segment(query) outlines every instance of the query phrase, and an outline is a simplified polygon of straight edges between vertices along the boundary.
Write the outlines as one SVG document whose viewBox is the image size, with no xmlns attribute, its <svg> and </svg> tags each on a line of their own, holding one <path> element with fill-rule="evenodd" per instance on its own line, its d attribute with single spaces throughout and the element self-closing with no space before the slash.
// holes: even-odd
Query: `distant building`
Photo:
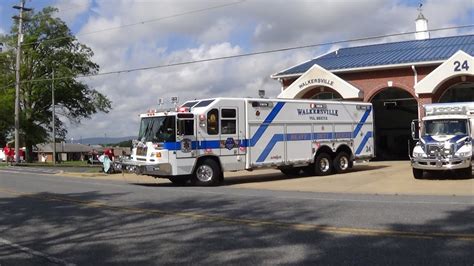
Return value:
<svg viewBox="0 0 474 266">
<path fill-rule="evenodd" d="M 271 77 L 281 82 L 282 90 L 278 98 L 311 99 L 328 99 L 361 101 L 373 103 L 374 125 L 374 136 L 377 160 L 408 159 L 408 141 L 411 137 L 410 125 L 412 120 L 423 116 L 421 105 L 430 103 L 447 102 L 474 101 L 474 35 L 466 35 L 431 39 L 428 31 L 427 20 L 420 12 L 416 24 L 415 40 L 344 48 L 329 53 L 275 73 Z"/>
<path fill-rule="evenodd" d="M 63 143 L 56 143 L 56 161 L 83 161 L 88 159 L 93 149 L 90 146 L 81 144 Z M 53 162 L 53 147 L 52 143 L 45 143 L 36 145 L 35 153 L 36 153 L 38 162 L 42 162 L 43 155 L 46 158 L 45 162 Z"/>
<path fill-rule="evenodd" d="M 56 143 L 56 161 L 86 161 L 93 156 L 97 157 L 103 153 L 105 149 L 113 149 L 115 158 L 118 158 L 120 156 L 129 156 L 131 153 L 130 148 L 118 147 L 103 147 L 99 145 L 90 145 L 67 143 Z M 52 143 L 44 143 L 36 145 L 36 149 L 33 151 L 36 155 L 36 161 L 42 162 L 44 157 L 45 162 L 53 162 L 53 147 Z"/>
</svg>

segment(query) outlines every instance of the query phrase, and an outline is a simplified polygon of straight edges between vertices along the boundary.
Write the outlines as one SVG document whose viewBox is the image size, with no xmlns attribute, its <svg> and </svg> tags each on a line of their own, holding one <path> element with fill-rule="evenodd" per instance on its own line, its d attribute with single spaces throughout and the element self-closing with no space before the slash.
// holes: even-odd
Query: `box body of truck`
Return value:
<svg viewBox="0 0 474 266">
<path fill-rule="evenodd" d="M 411 164 L 413 168 L 413 174 L 415 178 L 423 178 L 423 171 L 433 171 L 456 170 L 460 171 L 467 176 L 471 176 L 472 171 L 473 151 L 472 152 L 474 134 L 473 130 L 474 126 L 474 102 L 467 102 L 463 103 L 441 103 L 424 105 L 425 117 L 420 121 L 419 138 L 414 148 L 411 158 Z M 412 126 L 412 130 L 416 130 L 414 126 Z"/>
<path fill-rule="evenodd" d="M 177 183 L 190 179 L 200 184 L 215 184 L 222 180 L 225 171 L 251 170 L 262 168 L 278 168 L 288 174 L 295 174 L 300 171 L 324 175 L 334 172 L 343 172 L 350 168 L 354 160 L 370 160 L 374 155 L 372 105 L 370 103 L 303 100 L 292 100 L 252 98 L 216 98 L 186 102 L 174 112 L 151 112 L 141 115 L 141 122 L 139 140 L 134 143 L 131 160 L 124 162 L 123 166 L 144 174 L 167 178 Z M 218 171 L 217 181 L 215 175 Z"/>
</svg>

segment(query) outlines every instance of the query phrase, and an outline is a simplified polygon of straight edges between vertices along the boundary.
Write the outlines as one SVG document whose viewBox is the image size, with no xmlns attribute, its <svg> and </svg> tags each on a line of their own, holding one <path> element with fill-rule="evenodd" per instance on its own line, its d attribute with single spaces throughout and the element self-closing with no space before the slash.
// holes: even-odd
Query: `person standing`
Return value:
<svg viewBox="0 0 474 266">
<path fill-rule="evenodd" d="M 107 156 L 108 156 L 111 161 L 114 161 L 114 154 L 113 149 L 107 148 L 106 150 L 105 148 L 104 155 Z"/>
<path fill-rule="evenodd" d="M 13 165 L 14 149 L 11 148 L 9 143 L 7 143 L 4 149 L 4 151 L 6 159 L 7 165 L 9 165 L 7 164 Z"/>
</svg>

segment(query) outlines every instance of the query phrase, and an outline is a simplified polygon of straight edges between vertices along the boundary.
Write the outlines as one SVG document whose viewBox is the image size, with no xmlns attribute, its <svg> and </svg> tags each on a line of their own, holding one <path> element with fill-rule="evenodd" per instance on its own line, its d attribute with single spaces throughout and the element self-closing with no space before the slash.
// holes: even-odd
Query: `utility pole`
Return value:
<svg viewBox="0 0 474 266">
<path fill-rule="evenodd" d="M 24 7 L 25 3 L 25 0 L 20 0 L 20 6 L 14 6 L 12 7 L 19 10 L 19 16 L 14 16 L 13 18 L 18 20 L 18 29 L 16 62 L 16 66 L 15 70 L 16 74 L 15 97 L 15 120 L 14 118 L 15 124 L 15 161 L 17 165 L 20 159 L 19 152 L 19 146 L 20 142 L 19 135 L 19 131 L 20 99 L 20 74 L 21 52 L 21 45 L 23 41 L 22 27 L 23 19 L 23 11 L 31 11 L 32 9 Z"/>
<path fill-rule="evenodd" d="M 54 87 L 55 73 L 53 69 L 52 71 L 52 139 L 53 161 L 53 165 L 57 164 L 56 163 L 56 151 L 55 126 L 55 100 Z"/>
</svg>

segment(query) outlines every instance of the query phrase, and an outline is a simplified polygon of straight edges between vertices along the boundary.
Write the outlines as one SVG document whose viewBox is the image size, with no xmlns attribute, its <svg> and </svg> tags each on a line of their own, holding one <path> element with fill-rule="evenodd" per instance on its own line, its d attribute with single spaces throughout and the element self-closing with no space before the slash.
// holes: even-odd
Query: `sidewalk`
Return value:
<svg viewBox="0 0 474 266">
<path fill-rule="evenodd" d="M 468 179 L 431 179 L 417 180 L 413 178 L 409 161 L 391 161 L 389 162 L 373 162 L 356 165 L 349 173 L 326 176 L 296 177 L 292 178 L 287 177 L 276 170 L 241 171 L 230 173 L 225 173 L 225 180 L 223 186 L 240 188 L 259 189 L 294 191 L 319 192 L 374 194 L 409 195 L 419 195 L 474 196 L 474 178 Z M 130 183 L 171 185 L 170 181 L 160 178 L 156 179 L 150 176 L 141 176 L 129 173 L 108 175 L 103 173 L 62 173 L 61 176 L 77 177 L 91 179 L 117 180 Z"/>
</svg>

